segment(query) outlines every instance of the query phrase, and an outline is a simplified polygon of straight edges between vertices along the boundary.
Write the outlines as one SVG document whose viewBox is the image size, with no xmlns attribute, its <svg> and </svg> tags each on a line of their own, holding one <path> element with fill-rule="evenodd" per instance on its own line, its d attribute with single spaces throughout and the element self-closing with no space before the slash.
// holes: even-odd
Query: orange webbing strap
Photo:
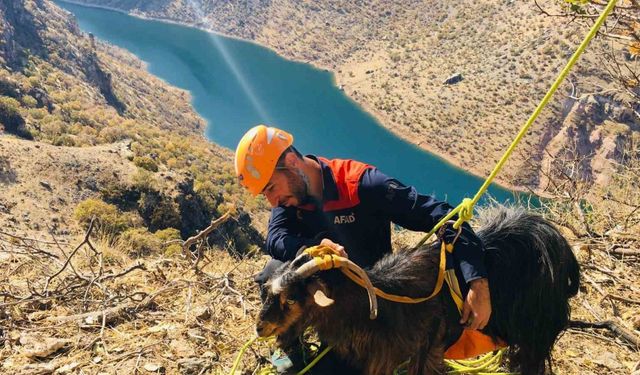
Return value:
<svg viewBox="0 0 640 375">
<path fill-rule="evenodd" d="M 340 268 L 343 273 L 353 281 L 365 289 L 366 286 L 362 279 L 352 271 L 346 267 L 342 267 L 346 258 L 341 257 L 331 248 L 327 246 L 314 246 L 304 250 L 305 253 L 314 257 L 320 269 L 325 270 L 336 268 Z M 439 293 L 444 283 L 446 263 L 446 253 L 453 251 L 453 245 L 442 242 L 440 254 L 439 269 L 435 288 L 431 294 L 427 297 L 417 298 L 389 294 L 375 287 L 373 288 L 376 295 L 390 301 L 404 303 L 420 303 L 433 298 Z"/>
</svg>

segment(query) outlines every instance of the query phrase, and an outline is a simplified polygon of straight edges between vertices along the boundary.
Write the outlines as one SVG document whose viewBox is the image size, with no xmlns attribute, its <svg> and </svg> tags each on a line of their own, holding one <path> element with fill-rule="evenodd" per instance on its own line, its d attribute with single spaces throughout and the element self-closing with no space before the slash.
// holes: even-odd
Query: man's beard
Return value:
<svg viewBox="0 0 640 375">
<path fill-rule="evenodd" d="M 298 201 L 297 205 L 302 206 L 311 203 L 315 203 L 315 199 L 311 196 L 309 192 L 310 188 L 310 184 L 308 176 L 300 169 L 290 170 L 285 171 L 289 174 L 289 188 L 293 197 Z"/>
</svg>

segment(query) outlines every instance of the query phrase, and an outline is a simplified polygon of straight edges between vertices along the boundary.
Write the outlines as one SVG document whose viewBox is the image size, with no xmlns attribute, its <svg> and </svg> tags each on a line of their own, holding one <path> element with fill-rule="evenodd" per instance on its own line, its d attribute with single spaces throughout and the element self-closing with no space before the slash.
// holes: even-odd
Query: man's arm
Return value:
<svg viewBox="0 0 640 375">
<path fill-rule="evenodd" d="M 318 244 L 319 240 L 305 238 L 300 235 L 301 231 L 299 228 L 299 224 L 296 218 L 296 208 L 292 207 L 288 208 L 281 207 L 277 207 L 272 209 L 268 227 L 266 246 L 266 252 L 274 258 L 282 261 L 286 261 L 294 259 L 298 250 L 303 246 L 310 246 Z"/>
<path fill-rule="evenodd" d="M 386 175 L 373 167 L 366 171 L 361 180 L 359 191 L 360 197 L 368 205 L 373 206 L 377 213 L 388 216 L 392 222 L 410 230 L 427 232 L 454 208 L 445 202 L 437 200 L 433 196 L 419 194 L 413 186 L 406 186 L 397 180 Z M 462 231 L 456 242 L 454 255 L 460 266 L 465 282 L 469 283 L 476 279 L 488 277 L 483 260 L 483 250 L 481 242 L 468 224 L 464 223 L 462 227 Z M 458 232 L 448 225 L 445 230 L 444 237 L 447 242 L 452 242 Z"/>
<path fill-rule="evenodd" d="M 418 194 L 414 187 L 404 185 L 374 168 L 365 172 L 362 178 L 359 191 L 361 199 L 375 207 L 379 214 L 388 215 L 391 221 L 408 229 L 418 231 L 429 231 L 453 208 L 448 203 L 436 200 L 433 196 Z M 464 280 L 469 286 L 470 290 L 465 301 L 461 323 L 467 323 L 471 329 L 482 329 L 488 323 L 491 312 L 490 296 L 483 256 L 484 250 L 480 240 L 468 224 L 464 223 L 461 227 L 461 232 L 455 244 L 455 250 L 453 255 L 460 267 Z M 444 240 L 451 243 L 458 233 L 451 226 L 446 226 L 444 234 Z"/>
</svg>

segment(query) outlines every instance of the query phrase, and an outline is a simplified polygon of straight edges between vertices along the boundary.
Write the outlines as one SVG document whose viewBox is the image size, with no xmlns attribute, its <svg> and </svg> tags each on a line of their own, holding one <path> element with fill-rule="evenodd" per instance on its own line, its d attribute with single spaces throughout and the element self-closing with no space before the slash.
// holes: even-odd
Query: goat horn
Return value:
<svg viewBox="0 0 640 375">
<path fill-rule="evenodd" d="M 321 270 L 327 270 L 335 268 L 340 268 L 347 259 L 342 257 L 337 256 L 334 254 L 325 254 L 321 256 L 313 256 L 311 260 L 308 261 L 300 266 L 295 270 L 296 274 L 297 274 L 303 277 L 307 277 Z M 309 256 L 309 253 L 304 255 Z"/>
<path fill-rule="evenodd" d="M 370 319 L 372 320 L 377 318 L 377 314 L 378 310 L 377 305 L 377 298 L 375 292 L 374 287 L 369 278 L 366 272 L 360 267 L 351 261 L 347 259 L 345 263 L 349 271 L 351 271 L 356 274 L 357 277 L 361 279 L 368 294 L 370 307 Z"/>
<path fill-rule="evenodd" d="M 305 278 L 319 271 L 321 269 L 314 258 L 311 259 L 296 269 L 294 272 L 304 278 Z"/>
</svg>

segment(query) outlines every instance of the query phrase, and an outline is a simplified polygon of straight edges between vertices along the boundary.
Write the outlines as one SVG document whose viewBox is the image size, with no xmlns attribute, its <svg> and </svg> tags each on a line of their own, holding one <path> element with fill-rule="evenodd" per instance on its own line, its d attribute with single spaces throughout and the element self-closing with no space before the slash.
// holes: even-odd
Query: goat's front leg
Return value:
<svg viewBox="0 0 640 375">
<path fill-rule="evenodd" d="M 410 361 L 408 369 L 408 375 L 439 375 L 445 373 L 444 360 L 444 347 L 437 348 L 432 346 L 429 342 L 425 342 L 419 349 L 415 356 Z"/>
<path fill-rule="evenodd" d="M 437 375 L 445 373 L 444 358 L 445 349 L 444 340 L 445 326 L 444 322 L 434 321 L 432 325 L 432 330 L 428 333 L 409 363 L 408 375 Z"/>
</svg>

